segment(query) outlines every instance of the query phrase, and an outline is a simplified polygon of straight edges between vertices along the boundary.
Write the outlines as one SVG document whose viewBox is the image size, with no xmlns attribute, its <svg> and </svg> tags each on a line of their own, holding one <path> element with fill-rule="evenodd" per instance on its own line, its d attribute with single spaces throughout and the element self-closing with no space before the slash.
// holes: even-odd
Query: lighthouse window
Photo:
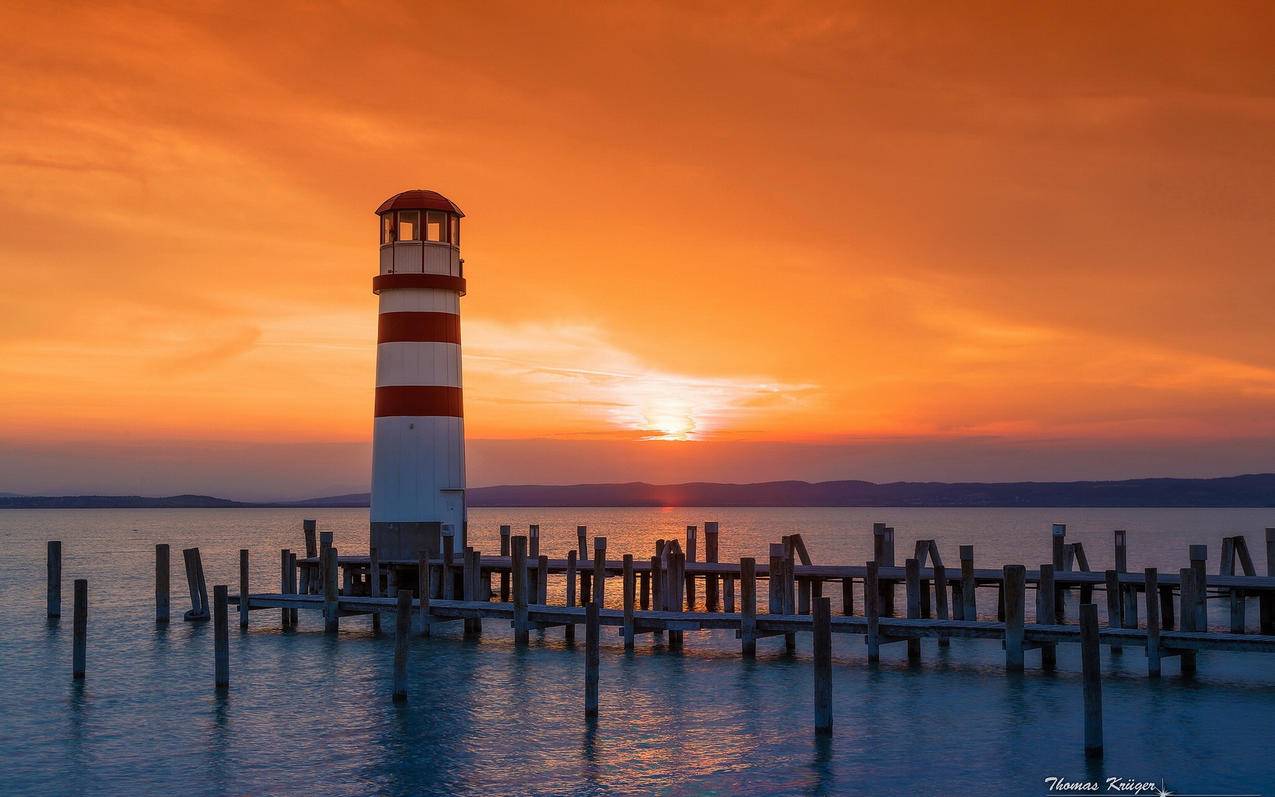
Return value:
<svg viewBox="0 0 1275 797">
<path fill-rule="evenodd" d="M 440 211 L 428 211 L 426 215 L 426 230 L 427 234 L 426 241 L 442 242 L 447 240 L 447 214 Z"/>
<path fill-rule="evenodd" d="M 454 246 L 459 246 L 459 218 L 453 215 L 449 217 L 450 222 L 449 239 Z"/>
<path fill-rule="evenodd" d="M 419 211 L 400 211 L 398 214 L 398 241 L 409 241 L 420 240 L 419 230 L 420 226 L 420 215 Z"/>
<path fill-rule="evenodd" d="M 381 218 L 381 244 L 391 244 L 394 240 L 394 224 L 393 213 L 386 213 Z"/>
</svg>

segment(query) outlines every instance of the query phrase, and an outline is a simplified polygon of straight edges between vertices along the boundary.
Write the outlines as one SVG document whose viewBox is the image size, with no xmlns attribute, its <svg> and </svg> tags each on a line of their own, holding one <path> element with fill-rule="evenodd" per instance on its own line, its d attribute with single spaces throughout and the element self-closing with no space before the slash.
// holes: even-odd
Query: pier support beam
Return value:
<svg viewBox="0 0 1275 797">
<path fill-rule="evenodd" d="M 505 557 L 510 556 L 510 543 L 511 527 L 508 525 L 501 525 L 499 530 L 500 536 L 500 556 Z M 510 602 L 510 573 L 507 571 L 502 571 L 500 575 L 500 602 L 505 603 Z"/>
<path fill-rule="evenodd" d="M 1112 629 L 1120 629 L 1123 625 L 1121 613 L 1122 604 L 1117 570 L 1106 570 L 1105 575 L 1107 606 L 1107 628 Z M 1111 655 L 1117 656 L 1122 654 L 1122 646 L 1117 642 L 1112 642 L 1109 646 Z"/>
<path fill-rule="evenodd" d="M 961 545 L 959 550 L 961 563 L 961 577 L 962 619 L 968 621 L 978 620 L 976 598 L 976 583 L 974 575 L 974 545 Z"/>
<path fill-rule="evenodd" d="M 586 608 L 586 666 L 585 689 L 585 718 L 597 718 L 599 710 L 600 627 L 599 616 L 600 602 L 595 600 Z"/>
<path fill-rule="evenodd" d="M 155 544 L 155 614 L 156 623 L 170 623 L 170 548 L 168 544 Z"/>
<path fill-rule="evenodd" d="M 634 640 L 635 624 L 634 620 L 635 606 L 635 579 L 633 559 L 632 554 L 625 554 L 623 560 L 623 628 L 624 646 L 626 650 L 632 650 L 634 646 Z"/>
<path fill-rule="evenodd" d="M 419 550 L 417 554 L 418 563 L 417 576 L 417 591 L 419 602 L 419 632 L 422 637 L 429 637 L 431 633 L 430 603 L 431 597 L 430 571 L 428 550 Z"/>
<path fill-rule="evenodd" d="M 330 545 L 326 550 L 326 556 L 323 563 L 324 578 L 323 582 L 325 633 L 336 634 L 339 630 L 338 579 L 338 550 Z"/>
<path fill-rule="evenodd" d="M 1265 591 L 1260 599 L 1260 633 L 1266 635 L 1275 634 L 1275 592 Z M 1265 544 L 1267 568 L 1267 576 L 1275 576 L 1275 528 L 1265 528 Z"/>
<path fill-rule="evenodd" d="M 865 599 L 865 612 L 868 628 L 865 641 L 867 645 L 869 663 L 879 662 L 880 656 L 880 635 L 879 631 L 880 603 L 881 596 L 878 580 L 878 564 L 874 561 L 869 561 L 867 565 L 864 593 Z"/>
<path fill-rule="evenodd" d="M 527 538 L 521 535 L 512 538 L 512 585 L 514 608 L 514 618 L 513 622 L 515 639 L 515 644 L 526 645 L 529 641 L 527 598 Z"/>
<path fill-rule="evenodd" d="M 87 579 L 76 579 L 74 583 L 73 606 L 73 653 L 72 672 L 74 680 L 84 680 L 86 671 L 87 625 L 88 597 Z"/>
<path fill-rule="evenodd" d="M 1158 600 L 1156 598 L 1158 591 L 1158 572 L 1156 568 L 1145 568 L 1145 593 L 1148 597 L 1146 604 L 1147 613 L 1146 630 L 1146 653 L 1148 672 L 1149 677 L 1157 678 L 1161 676 L 1160 631 L 1161 632 Z"/>
<path fill-rule="evenodd" d="M 394 684 L 393 699 L 395 703 L 407 702 L 407 669 L 408 645 L 410 632 L 412 595 L 410 590 L 400 589 L 397 594 L 397 608 L 395 622 L 395 639 L 393 680 Z"/>
<path fill-rule="evenodd" d="M 813 615 L 814 702 L 815 728 L 816 734 L 830 734 L 832 730 L 832 687 L 831 664 L 831 614 L 830 599 L 825 597 L 814 598 L 812 609 Z"/>
<path fill-rule="evenodd" d="M 919 576 L 919 561 L 915 558 L 905 559 L 906 599 L 906 614 L 909 619 L 921 619 L 921 584 Z M 906 642 L 907 655 L 909 662 L 918 662 L 921 657 L 921 640 L 917 638 L 909 638 Z"/>
<path fill-rule="evenodd" d="M 46 569 L 46 609 L 48 618 L 60 618 L 61 611 L 62 549 L 61 541 L 53 540 L 47 542 Z"/>
<path fill-rule="evenodd" d="M 214 585 L 213 599 L 215 678 L 215 688 L 220 691 L 227 689 L 229 685 L 228 614 L 228 590 L 227 585 Z"/>
<path fill-rule="evenodd" d="M 756 653 L 756 626 L 757 604 L 755 561 L 752 557 L 745 557 L 740 559 L 741 617 L 741 654 L 746 657 L 754 657 Z"/>
<path fill-rule="evenodd" d="M 1052 564 L 1044 564 L 1040 565 L 1036 594 L 1035 623 L 1045 625 L 1055 625 L 1055 607 L 1054 603 L 1056 595 L 1054 573 L 1054 568 Z M 1045 642 L 1039 645 L 1041 653 L 1041 669 L 1052 670 L 1056 668 L 1056 644 Z"/>
<path fill-rule="evenodd" d="M 248 598 L 250 590 L 249 583 L 249 549 L 239 549 L 239 582 L 240 586 L 239 614 L 239 628 L 244 629 L 249 628 L 249 602 Z"/>
<path fill-rule="evenodd" d="M 1082 604 L 1080 610 L 1084 721 L 1084 750 L 1086 757 L 1101 758 L 1103 754 L 1102 698 L 1098 619 L 1096 604 Z"/>
<path fill-rule="evenodd" d="M 1025 569 L 1023 565 L 1005 565 L 1003 569 L 1005 608 L 1005 658 L 1007 671 L 1018 672 L 1024 669 L 1025 586 Z"/>
</svg>

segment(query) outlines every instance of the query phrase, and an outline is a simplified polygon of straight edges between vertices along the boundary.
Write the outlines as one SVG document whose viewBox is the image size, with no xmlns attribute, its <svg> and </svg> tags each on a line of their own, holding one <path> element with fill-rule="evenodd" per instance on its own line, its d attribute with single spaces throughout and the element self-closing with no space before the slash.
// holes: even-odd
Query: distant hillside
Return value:
<svg viewBox="0 0 1275 797">
<path fill-rule="evenodd" d="M 671 485 L 655 485 L 639 482 L 619 484 L 588 484 L 559 486 L 525 485 L 472 488 L 468 493 L 470 507 L 607 507 L 687 506 L 956 507 L 1275 507 L 1275 473 L 1207 479 L 1143 479 L 1116 481 L 979 483 L 833 481 L 816 483 L 788 481 L 747 484 L 694 483 Z M 0 497 L 0 508 L 72 508 L 367 507 L 369 498 L 367 492 L 289 502 L 249 503 L 196 495 L 151 498 L 132 496 Z"/>
</svg>

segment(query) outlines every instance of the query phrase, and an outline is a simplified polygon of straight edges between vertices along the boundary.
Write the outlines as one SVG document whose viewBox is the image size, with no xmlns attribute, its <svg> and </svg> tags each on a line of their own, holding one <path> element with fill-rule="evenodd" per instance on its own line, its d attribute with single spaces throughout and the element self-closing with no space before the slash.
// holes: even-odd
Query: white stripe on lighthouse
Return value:
<svg viewBox="0 0 1275 797">
<path fill-rule="evenodd" d="M 451 343 L 404 341 L 379 344 L 377 350 L 376 387 L 413 385 L 461 387 L 461 364 L 460 345 Z"/>
</svg>

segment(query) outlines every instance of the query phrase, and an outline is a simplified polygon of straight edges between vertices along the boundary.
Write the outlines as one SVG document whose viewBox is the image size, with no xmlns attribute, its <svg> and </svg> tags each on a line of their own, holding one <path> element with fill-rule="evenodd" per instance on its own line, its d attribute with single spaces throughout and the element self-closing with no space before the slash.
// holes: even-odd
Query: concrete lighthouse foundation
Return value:
<svg viewBox="0 0 1275 797">
<path fill-rule="evenodd" d="M 463 548 L 466 522 L 464 436 L 461 372 L 459 300 L 466 288 L 460 251 L 460 208 L 434 191 L 412 190 L 392 196 L 376 210 L 380 223 L 380 269 L 372 284 L 379 301 L 371 502 L 371 543 L 382 559 L 414 559 L 421 550 L 437 556 L 448 531 L 455 551 Z"/>
</svg>

